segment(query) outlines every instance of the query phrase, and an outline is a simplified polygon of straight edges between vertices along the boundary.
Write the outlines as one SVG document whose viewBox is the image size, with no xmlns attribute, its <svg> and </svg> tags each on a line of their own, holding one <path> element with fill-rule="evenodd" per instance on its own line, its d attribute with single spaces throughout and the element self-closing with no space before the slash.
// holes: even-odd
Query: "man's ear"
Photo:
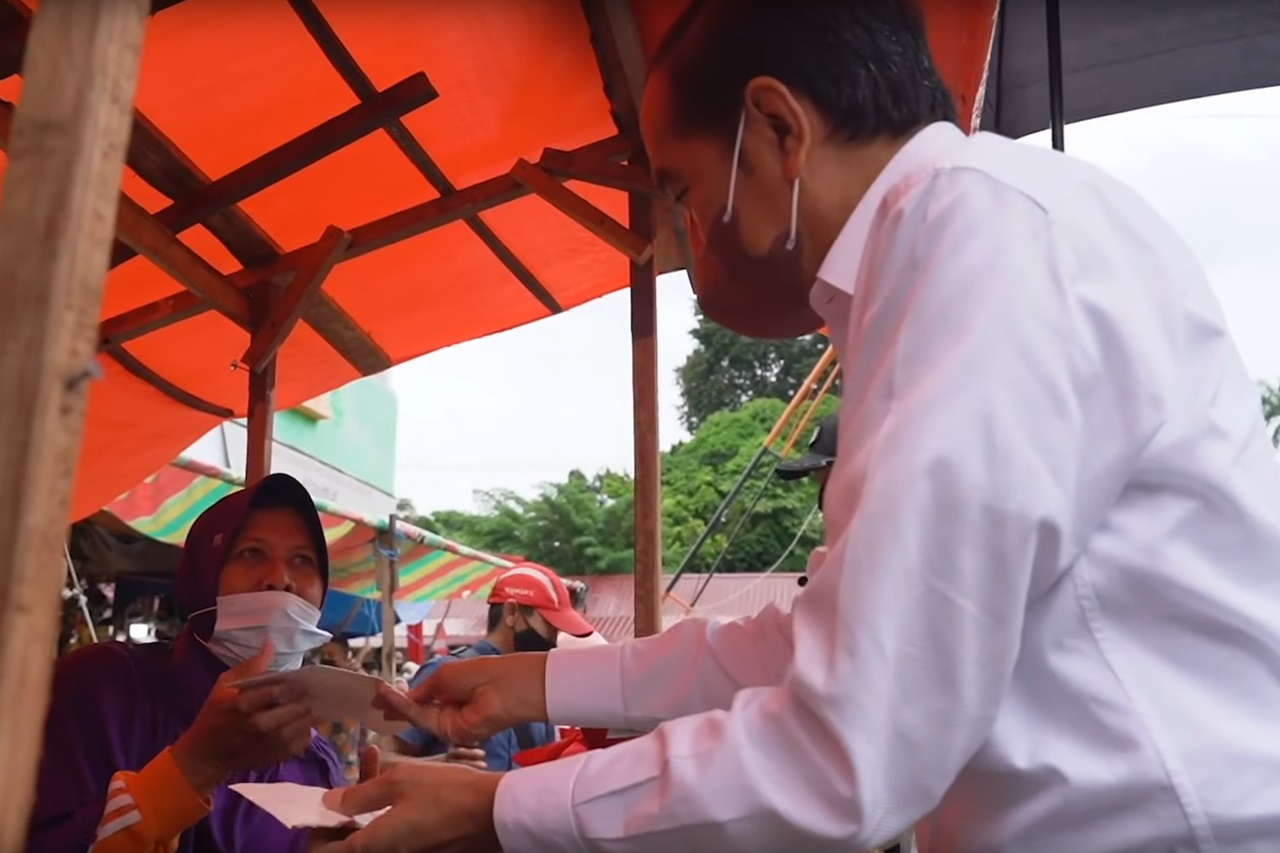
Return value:
<svg viewBox="0 0 1280 853">
<path fill-rule="evenodd" d="M 757 77 L 748 83 L 746 89 L 746 101 L 749 112 L 755 114 L 755 118 L 769 128 L 778 152 L 782 155 L 784 176 L 788 180 L 795 180 L 802 173 L 813 138 L 814 128 L 804 107 L 785 84 L 773 77 Z"/>
<path fill-rule="evenodd" d="M 519 609 L 517 603 L 508 601 L 503 604 L 503 622 L 509 627 L 515 628 L 516 617 Z"/>
</svg>

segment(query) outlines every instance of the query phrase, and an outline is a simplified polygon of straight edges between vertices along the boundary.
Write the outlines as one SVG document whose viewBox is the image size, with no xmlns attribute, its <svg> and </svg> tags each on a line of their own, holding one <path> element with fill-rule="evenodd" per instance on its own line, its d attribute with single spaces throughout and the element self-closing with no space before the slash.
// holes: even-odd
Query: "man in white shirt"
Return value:
<svg viewBox="0 0 1280 853">
<path fill-rule="evenodd" d="M 502 776 L 442 767 L 400 771 L 330 797 L 348 814 L 390 805 L 391 811 L 337 849 L 596 853 L 858 851 L 887 841 L 918 820 L 917 847 L 926 853 L 1271 853 L 1280 847 L 1280 474 L 1264 432 L 1256 396 L 1201 266 L 1173 229 L 1132 191 L 1092 167 L 1051 151 L 958 130 L 917 19 L 900 0 L 710 0 L 680 22 L 654 61 L 641 113 L 654 173 L 707 239 L 696 285 L 705 310 L 732 327 L 758 334 L 800 333 L 827 324 L 844 370 L 838 458 L 824 494 L 828 559 L 788 615 L 773 608 L 735 624 L 687 621 L 647 640 L 454 665 L 395 705 L 418 722 L 462 741 L 525 719 L 657 730 L 642 739 Z"/>
</svg>

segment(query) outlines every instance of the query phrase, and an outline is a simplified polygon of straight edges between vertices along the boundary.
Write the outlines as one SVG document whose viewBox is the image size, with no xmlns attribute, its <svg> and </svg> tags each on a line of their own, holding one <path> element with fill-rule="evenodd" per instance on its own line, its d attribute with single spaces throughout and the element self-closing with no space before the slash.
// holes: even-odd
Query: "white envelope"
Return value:
<svg viewBox="0 0 1280 853">
<path fill-rule="evenodd" d="M 363 828 L 389 809 L 350 817 L 331 810 L 323 805 L 322 798 L 327 789 L 288 782 L 269 783 L 242 783 L 230 785 L 230 789 L 264 810 L 290 829 L 335 828 Z"/>
<path fill-rule="evenodd" d="M 271 673 L 239 682 L 234 686 L 245 687 L 266 683 L 286 682 L 300 686 L 308 697 L 313 714 L 320 719 L 332 722 L 347 720 L 354 720 L 380 734 L 391 735 L 407 730 L 411 726 L 404 722 L 386 720 L 381 711 L 375 709 L 373 702 L 382 681 L 376 677 L 362 673 L 328 666 L 310 665 L 291 672 Z"/>
</svg>

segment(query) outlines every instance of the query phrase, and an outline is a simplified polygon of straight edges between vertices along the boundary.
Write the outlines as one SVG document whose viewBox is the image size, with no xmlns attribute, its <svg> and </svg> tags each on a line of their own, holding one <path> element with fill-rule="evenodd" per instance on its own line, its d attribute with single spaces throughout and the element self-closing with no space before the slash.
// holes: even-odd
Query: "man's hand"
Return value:
<svg viewBox="0 0 1280 853">
<path fill-rule="evenodd" d="M 448 743 L 478 743 L 498 732 L 519 724 L 546 721 L 545 671 L 546 654 L 517 654 L 471 659 L 441 666 L 427 679 L 406 695 L 387 685 L 380 686 L 377 704 L 389 720 L 406 721 L 433 734 Z"/>
<path fill-rule="evenodd" d="M 313 719 L 305 695 L 285 682 L 264 683 L 243 689 L 235 687 L 236 683 L 265 673 L 274 652 L 269 643 L 255 657 L 221 675 L 190 727 L 171 748 L 174 761 L 196 791 L 207 797 L 231 772 L 268 766 L 303 754 L 311 742 Z"/>
<path fill-rule="evenodd" d="M 323 801 L 328 808 L 352 816 L 391 808 L 365 828 L 339 838 L 334 832 L 314 833 L 308 849 L 315 853 L 501 853 L 493 818 L 493 805 L 501 774 L 482 772 L 438 762 L 416 762 L 397 765 L 369 782 L 328 792 Z"/>
</svg>

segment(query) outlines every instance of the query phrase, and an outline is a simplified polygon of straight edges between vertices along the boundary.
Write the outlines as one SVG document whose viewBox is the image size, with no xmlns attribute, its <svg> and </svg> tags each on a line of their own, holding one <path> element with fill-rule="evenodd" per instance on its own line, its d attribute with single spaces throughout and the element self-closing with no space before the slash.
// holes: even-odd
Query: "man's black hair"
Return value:
<svg viewBox="0 0 1280 853">
<path fill-rule="evenodd" d="M 955 106 L 934 65 L 919 10 L 911 0 L 693 0 L 664 37 L 650 62 L 651 70 L 666 65 L 675 127 L 680 133 L 713 132 L 732 142 L 744 106 L 743 97 L 747 83 L 756 77 L 771 76 L 810 101 L 845 142 L 860 142 L 883 138 L 901 138 L 934 121 L 956 121 Z"/>
<path fill-rule="evenodd" d="M 504 604 L 489 604 L 487 619 L 487 627 L 486 632 L 491 635 L 501 623 L 503 614 Z M 527 617 L 535 611 L 535 609 L 521 605 L 520 608 L 521 613 Z"/>
</svg>

